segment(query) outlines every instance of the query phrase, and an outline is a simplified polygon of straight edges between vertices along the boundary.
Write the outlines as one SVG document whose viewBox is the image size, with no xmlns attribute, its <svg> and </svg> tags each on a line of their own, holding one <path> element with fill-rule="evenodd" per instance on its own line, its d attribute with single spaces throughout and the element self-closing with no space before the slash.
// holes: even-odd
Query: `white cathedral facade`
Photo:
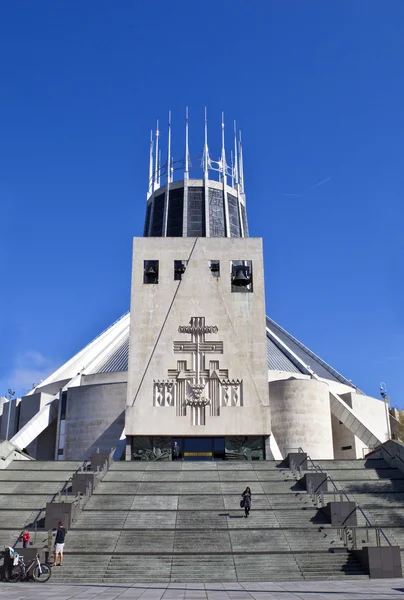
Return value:
<svg viewBox="0 0 404 600">
<path fill-rule="evenodd" d="M 388 431 L 384 402 L 367 396 L 266 315 L 264 290 L 263 239 L 248 237 L 242 146 L 235 132 L 231 165 L 226 158 L 224 127 L 222 122 L 222 151 L 218 162 L 210 158 L 205 114 L 205 137 L 199 179 L 190 178 L 191 164 L 188 147 L 188 116 L 185 125 L 185 158 L 175 163 L 171 156 L 171 118 L 168 125 L 167 157 L 163 165 L 160 159 L 158 130 L 150 145 L 150 163 L 144 238 L 134 238 L 130 311 L 25 396 L 3 404 L 0 435 L 39 460 L 87 459 L 94 450 L 113 451 L 117 460 L 171 460 L 174 442 L 180 447 L 180 460 L 254 460 L 281 459 L 291 450 L 303 449 L 313 458 L 361 458 L 366 449 L 373 448 L 387 439 Z"/>
</svg>

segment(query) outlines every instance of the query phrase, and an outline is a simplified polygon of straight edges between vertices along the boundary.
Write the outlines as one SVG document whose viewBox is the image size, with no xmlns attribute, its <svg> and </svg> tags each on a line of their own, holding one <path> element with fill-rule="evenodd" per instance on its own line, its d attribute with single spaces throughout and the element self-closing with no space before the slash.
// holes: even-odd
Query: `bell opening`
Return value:
<svg viewBox="0 0 404 600">
<path fill-rule="evenodd" d="M 252 266 L 251 261 L 232 261 L 231 281 L 232 291 L 235 292 L 252 292 Z"/>
<path fill-rule="evenodd" d="M 175 261 L 174 262 L 174 280 L 181 280 L 186 270 L 187 261 L 183 261 L 177 260 Z"/>
<path fill-rule="evenodd" d="M 144 261 L 144 272 L 143 283 L 148 284 L 158 284 L 158 279 L 159 265 L 157 260 L 150 260 L 148 261 Z"/>
</svg>

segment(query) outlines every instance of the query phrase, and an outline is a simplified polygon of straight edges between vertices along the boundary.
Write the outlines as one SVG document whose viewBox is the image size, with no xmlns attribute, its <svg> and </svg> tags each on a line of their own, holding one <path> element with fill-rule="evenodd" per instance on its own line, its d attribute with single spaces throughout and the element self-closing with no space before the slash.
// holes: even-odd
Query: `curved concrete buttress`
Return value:
<svg viewBox="0 0 404 600">
<path fill-rule="evenodd" d="M 300 447 L 314 459 L 334 459 L 329 392 L 329 386 L 325 383 L 314 379 L 306 380 L 299 380 L 289 379 L 269 382 L 269 391 L 271 414 L 272 429 L 282 454 L 285 448 L 296 448 Z"/>
</svg>

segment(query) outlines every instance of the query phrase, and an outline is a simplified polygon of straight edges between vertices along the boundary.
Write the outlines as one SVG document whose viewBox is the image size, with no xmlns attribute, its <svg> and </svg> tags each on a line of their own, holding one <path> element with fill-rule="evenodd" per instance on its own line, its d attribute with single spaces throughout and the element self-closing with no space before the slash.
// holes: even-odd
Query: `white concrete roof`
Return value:
<svg viewBox="0 0 404 600">
<path fill-rule="evenodd" d="M 75 385 L 80 385 L 79 379 L 81 375 L 92 375 L 108 373 L 124 372 L 128 370 L 129 338 L 130 314 L 126 313 L 39 385 L 36 390 L 57 382 L 75 379 Z M 354 387 L 351 382 L 344 377 L 271 319 L 267 316 L 267 353 L 268 369 L 272 371 L 283 371 L 291 373 L 308 373 L 303 365 L 307 365 L 318 377 Z"/>
</svg>

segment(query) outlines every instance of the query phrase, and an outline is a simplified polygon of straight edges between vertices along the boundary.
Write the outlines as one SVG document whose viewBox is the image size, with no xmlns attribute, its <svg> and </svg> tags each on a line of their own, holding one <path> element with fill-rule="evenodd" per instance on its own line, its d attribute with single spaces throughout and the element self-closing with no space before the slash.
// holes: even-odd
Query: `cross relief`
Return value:
<svg viewBox="0 0 404 600">
<path fill-rule="evenodd" d="M 243 402 L 242 393 L 242 380 L 229 378 L 228 370 L 220 368 L 219 360 L 207 360 L 223 353 L 223 341 L 210 342 L 205 339 L 206 335 L 218 333 L 218 326 L 205 325 L 205 317 L 192 317 L 188 326 L 180 326 L 178 330 L 180 334 L 190 334 L 191 340 L 173 341 L 173 353 L 179 355 L 191 355 L 189 360 L 182 359 L 177 361 L 177 369 L 168 369 L 168 379 L 154 380 L 153 406 L 167 406 L 176 407 L 176 415 L 181 416 L 187 415 L 187 407 L 191 409 L 192 421 L 195 425 L 205 425 L 205 410 L 209 407 L 210 416 L 219 416 L 221 406 L 242 406 Z"/>
</svg>

